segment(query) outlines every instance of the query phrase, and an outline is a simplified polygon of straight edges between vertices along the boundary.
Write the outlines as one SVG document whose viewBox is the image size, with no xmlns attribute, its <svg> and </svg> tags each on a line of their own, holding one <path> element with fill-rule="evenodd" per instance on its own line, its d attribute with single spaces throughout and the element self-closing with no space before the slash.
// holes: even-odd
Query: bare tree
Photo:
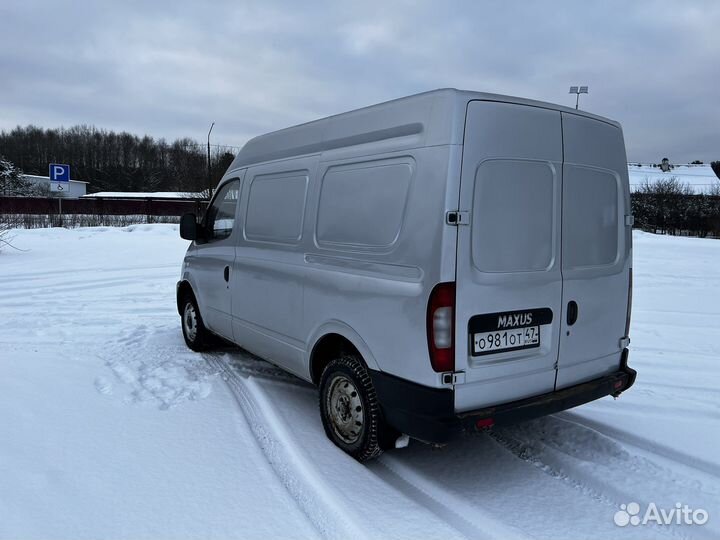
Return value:
<svg viewBox="0 0 720 540">
<path fill-rule="evenodd" d="M 710 188 L 708 192 L 708 195 L 716 197 L 720 197 L 720 181 L 714 181 Z"/>
<path fill-rule="evenodd" d="M 185 138 L 170 142 L 148 136 L 140 137 L 125 132 L 117 133 L 85 125 L 67 128 L 45 129 L 35 126 L 18 127 L 9 131 L 0 131 L 0 147 L 8 160 L 16 164 L 26 173 L 46 175 L 49 162 L 67 163 L 72 166 L 74 179 L 90 182 L 90 191 L 200 191 L 207 188 L 207 161 L 204 144 Z M 211 156 L 211 184 L 217 184 L 233 157 L 232 147 L 216 146 Z"/>
<path fill-rule="evenodd" d="M 720 161 L 715 161 L 711 162 L 711 168 L 718 178 L 720 178 Z"/>
<path fill-rule="evenodd" d="M 19 220 L 14 216 L 3 216 L 3 218 L 0 222 L 0 254 L 5 248 L 9 247 L 14 248 L 12 244 L 13 236 L 12 231 L 20 226 Z"/>
</svg>

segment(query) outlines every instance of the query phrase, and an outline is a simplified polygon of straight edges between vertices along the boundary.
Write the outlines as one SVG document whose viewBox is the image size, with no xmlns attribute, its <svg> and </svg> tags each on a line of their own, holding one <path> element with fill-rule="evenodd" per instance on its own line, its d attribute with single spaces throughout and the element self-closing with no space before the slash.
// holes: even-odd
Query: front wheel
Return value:
<svg viewBox="0 0 720 540">
<path fill-rule="evenodd" d="M 212 336 L 205 326 L 199 311 L 195 298 L 190 294 L 186 294 L 183 298 L 181 305 L 181 323 L 183 335 L 186 345 L 194 351 L 203 351 L 208 349 L 212 343 Z"/>
<path fill-rule="evenodd" d="M 381 439 L 385 438 L 388 429 L 383 419 L 379 403 L 368 371 L 358 356 L 346 354 L 331 361 L 323 371 L 320 382 L 320 408 L 323 425 L 327 436 L 337 446 L 360 462 L 375 458 L 382 453 Z"/>
</svg>

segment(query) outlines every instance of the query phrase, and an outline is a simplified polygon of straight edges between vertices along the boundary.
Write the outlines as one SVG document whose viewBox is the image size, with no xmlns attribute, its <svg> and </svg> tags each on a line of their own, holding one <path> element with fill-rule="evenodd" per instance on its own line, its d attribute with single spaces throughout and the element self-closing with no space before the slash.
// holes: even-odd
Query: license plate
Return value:
<svg viewBox="0 0 720 540">
<path fill-rule="evenodd" d="M 504 352 L 536 347 L 540 346 L 540 337 L 539 326 L 528 326 L 528 327 L 477 333 L 473 334 L 473 352 L 475 356 L 479 355 Z"/>
</svg>

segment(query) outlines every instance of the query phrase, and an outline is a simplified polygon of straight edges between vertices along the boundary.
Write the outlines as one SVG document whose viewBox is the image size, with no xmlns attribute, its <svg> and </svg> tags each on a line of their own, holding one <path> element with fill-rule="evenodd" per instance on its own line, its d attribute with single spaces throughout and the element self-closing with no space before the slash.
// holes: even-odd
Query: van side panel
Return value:
<svg viewBox="0 0 720 540">
<path fill-rule="evenodd" d="M 234 341 L 251 352 L 269 360 L 303 378 L 308 378 L 305 363 L 305 337 L 303 319 L 303 300 L 307 204 L 319 157 L 312 156 L 255 166 L 247 169 L 239 219 L 242 224 L 242 233 L 237 245 L 235 262 L 232 274 L 233 304 L 233 329 Z"/>
<path fill-rule="evenodd" d="M 426 332 L 426 311 L 429 292 L 437 282 L 453 278 L 454 266 L 443 265 L 443 259 L 454 259 L 455 237 L 448 238 L 444 218 L 446 210 L 455 205 L 457 185 L 449 203 L 446 204 L 449 161 L 459 156 L 459 146 L 440 146 L 369 155 L 348 156 L 348 150 L 324 153 L 313 185 L 305 235 L 309 240 L 305 245 L 303 333 L 308 338 L 307 351 L 309 355 L 320 328 L 334 322 L 350 328 L 354 334 L 362 337 L 364 347 L 370 351 L 380 370 L 428 386 L 438 386 L 439 378 L 429 363 Z M 344 218 L 352 227 L 345 227 Z"/>
</svg>

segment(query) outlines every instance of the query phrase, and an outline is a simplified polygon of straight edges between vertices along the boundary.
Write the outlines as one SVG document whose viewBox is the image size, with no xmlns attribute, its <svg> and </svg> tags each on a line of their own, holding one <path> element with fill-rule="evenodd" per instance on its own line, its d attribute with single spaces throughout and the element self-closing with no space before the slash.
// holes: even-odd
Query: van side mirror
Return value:
<svg viewBox="0 0 720 540">
<path fill-rule="evenodd" d="M 185 213 L 180 220 L 180 225 L 179 229 L 181 238 L 188 240 L 196 240 L 198 237 L 198 226 L 196 217 L 194 213 Z"/>
</svg>

